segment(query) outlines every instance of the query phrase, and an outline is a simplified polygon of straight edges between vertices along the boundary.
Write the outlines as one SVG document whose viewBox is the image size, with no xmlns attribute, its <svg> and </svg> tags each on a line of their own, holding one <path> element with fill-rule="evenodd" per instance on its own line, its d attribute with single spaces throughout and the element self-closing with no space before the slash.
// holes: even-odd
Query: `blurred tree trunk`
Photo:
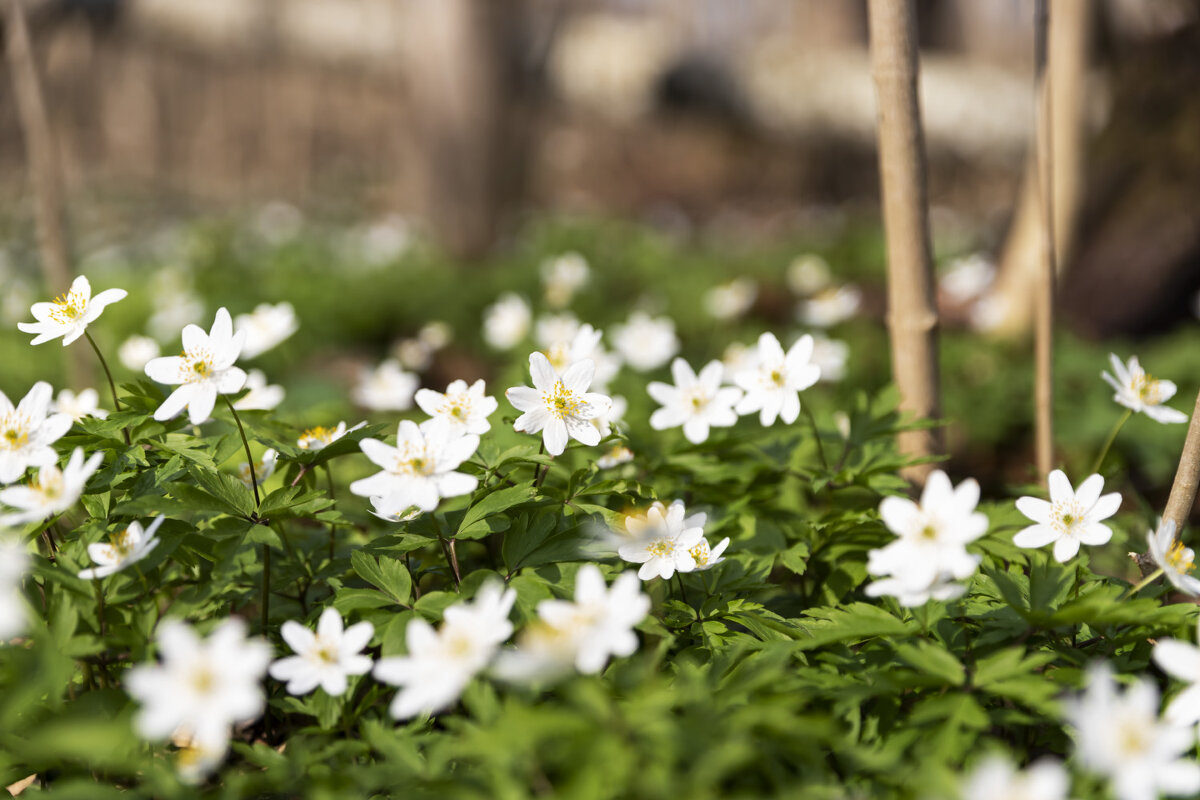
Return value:
<svg viewBox="0 0 1200 800">
<path fill-rule="evenodd" d="M 917 40 L 914 0 L 870 0 L 868 7 L 872 69 L 877 97 L 879 160 L 888 261 L 888 315 L 893 375 L 901 395 L 900 410 L 922 420 L 935 419 L 940 415 L 937 318 L 929 232 L 924 143 L 919 106 Z M 929 456 L 941 452 L 940 437 L 935 429 L 902 432 L 899 438 L 900 451 L 911 458 Z M 923 464 L 905 470 L 905 477 L 923 484 L 933 465 Z"/>
<path fill-rule="evenodd" d="M 412 35 L 417 38 L 406 45 L 407 73 L 414 112 L 410 124 L 417 151 L 414 166 L 422 172 L 417 178 L 423 200 L 423 211 L 437 238 L 451 253 L 464 258 L 478 258 L 491 248 L 506 212 L 519 200 L 523 191 L 529 121 L 531 72 L 521 61 L 525 0 L 414 0 L 409 10 Z"/>
<path fill-rule="evenodd" d="M 1091 4 L 1085 0 L 1055 0 L 1049 23 L 1047 73 L 1053 104 L 1050 120 L 1050 151 L 1054 239 L 1058 276 L 1062 276 L 1073 255 L 1074 237 L 1082 195 L 1085 136 L 1085 83 L 1091 22 Z M 995 293 L 1002 316 L 995 332 L 1012 335 L 1028 332 L 1032 323 L 1034 305 L 1029 301 L 1035 294 L 1044 245 L 1035 152 L 1031 148 L 1016 212 L 999 261 L 999 271 Z"/>
</svg>

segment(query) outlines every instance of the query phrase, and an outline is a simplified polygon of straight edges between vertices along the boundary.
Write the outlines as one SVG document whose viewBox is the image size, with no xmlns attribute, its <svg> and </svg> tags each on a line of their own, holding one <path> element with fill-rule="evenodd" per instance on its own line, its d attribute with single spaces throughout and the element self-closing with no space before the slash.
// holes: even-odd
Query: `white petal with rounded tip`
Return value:
<svg viewBox="0 0 1200 800">
<path fill-rule="evenodd" d="M 1103 489 L 1104 481 L 1103 476 L 1094 474 L 1087 477 L 1078 487 L 1075 491 L 1075 500 L 1085 509 L 1090 509 L 1098 500 Z"/>
<path fill-rule="evenodd" d="M 1061 563 L 1064 563 L 1076 555 L 1080 546 L 1080 541 L 1070 536 L 1065 536 L 1058 539 L 1054 544 L 1053 552 L 1055 559 Z"/>
<path fill-rule="evenodd" d="M 1122 499 L 1121 494 L 1115 492 L 1099 497 L 1087 515 L 1088 519 L 1094 522 L 1109 518 L 1115 514 L 1121 505 Z"/>
<path fill-rule="evenodd" d="M 1050 499 L 1055 504 L 1068 501 L 1074 498 L 1074 493 L 1069 480 L 1063 471 L 1056 469 L 1051 472 L 1048 477 L 1048 483 Z"/>
<path fill-rule="evenodd" d="M 1019 547 L 1026 548 L 1039 548 L 1054 541 L 1060 537 L 1060 533 L 1047 525 L 1037 524 L 1026 527 L 1013 536 L 1013 543 Z"/>
<path fill-rule="evenodd" d="M 1049 524 L 1050 519 L 1053 508 L 1053 505 L 1047 501 L 1032 497 L 1026 496 L 1017 499 L 1015 503 L 1018 510 L 1024 515 L 1035 522 L 1042 524 Z"/>
</svg>

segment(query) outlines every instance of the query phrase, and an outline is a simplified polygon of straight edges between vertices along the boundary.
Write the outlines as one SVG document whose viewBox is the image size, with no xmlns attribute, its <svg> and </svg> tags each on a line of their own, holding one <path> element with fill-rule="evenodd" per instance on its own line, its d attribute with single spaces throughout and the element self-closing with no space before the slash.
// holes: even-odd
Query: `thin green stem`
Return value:
<svg viewBox="0 0 1200 800">
<path fill-rule="evenodd" d="M 111 393 L 115 411 L 121 411 L 122 407 L 117 395 L 117 391 L 115 386 L 115 382 L 105 359 L 96 343 L 89 333 L 85 330 L 84 335 L 91 346 L 97 357 L 107 378 Z M 131 438 L 127 428 L 123 428 L 122 431 L 124 440 L 127 446 L 131 445 Z"/>
<path fill-rule="evenodd" d="M 1118 434 L 1126 422 L 1129 420 L 1133 413 L 1132 409 L 1127 409 L 1119 419 L 1110 433 L 1093 466 L 1090 474 L 1098 474 Z"/>
<path fill-rule="evenodd" d="M 232 403 L 226 394 L 222 396 L 235 421 L 241 437 L 248 462 L 255 502 L 256 511 L 261 503 L 255 466 L 255 461 L 252 455 L 244 429 L 239 417 Z"/>
<path fill-rule="evenodd" d="M 1160 568 L 1148 575 L 1130 589 L 1121 599 L 1129 599 L 1136 595 L 1141 590 L 1153 581 L 1164 574 L 1164 570 Z"/>
<path fill-rule="evenodd" d="M 455 584 L 456 590 L 461 591 L 461 575 L 455 547 L 455 540 L 451 538 L 447 538 L 443 531 L 442 526 L 435 513 L 430 516 L 432 516 L 444 554 L 451 569 Z"/>
<path fill-rule="evenodd" d="M 329 540 L 328 545 L 330 562 L 332 563 L 335 557 L 336 535 L 337 524 L 331 521 L 329 525 Z M 331 468 L 327 461 L 324 466 L 327 479 L 329 496 L 336 504 L 335 489 Z"/>
<path fill-rule="evenodd" d="M 800 405 L 809 422 L 812 429 L 820 460 L 824 469 L 828 472 L 829 468 L 825 455 L 821 439 L 820 432 L 807 402 L 805 402 Z"/>
<path fill-rule="evenodd" d="M 265 543 L 261 545 L 262 551 L 262 561 L 263 565 L 261 599 L 261 624 L 262 632 L 265 634 L 268 629 L 269 623 L 269 613 L 271 573 L 271 548 Z"/>
</svg>

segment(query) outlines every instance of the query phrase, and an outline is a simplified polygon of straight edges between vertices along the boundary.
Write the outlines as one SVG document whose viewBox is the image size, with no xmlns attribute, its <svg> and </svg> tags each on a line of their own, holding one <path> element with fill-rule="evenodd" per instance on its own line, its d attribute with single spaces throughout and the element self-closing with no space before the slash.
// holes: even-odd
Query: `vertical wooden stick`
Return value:
<svg viewBox="0 0 1200 800">
<path fill-rule="evenodd" d="M 1162 521 L 1173 520 L 1176 524 L 1179 535 L 1188 520 L 1194 505 L 1200 480 L 1200 395 L 1198 395 L 1191 418 L 1183 450 Z"/>
<path fill-rule="evenodd" d="M 1035 309 L 1035 449 L 1037 469 L 1044 482 L 1054 465 L 1053 428 L 1053 356 L 1056 255 L 1054 213 L 1052 91 L 1046 68 L 1047 56 L 1047 35 L 1049 28 L 1049 7 L 1046 0 L 1038 0 L 1036 7 L 1036 71 L 1038 78 L 1039 102 L 1036 137 L 1038 185 L 1042 226 L 1040 267 L 1034 289 L 1033 305 Z"/>
<path fill-rule="evenodd" d="M 918 69 L 915 0 L 870 0 L 868 7 L 872 69 L 878 101 L 877 124 L 881 183 L 888 258 L 888 323 L 891 345 L 893 375 L 901 396 L 900 409 L 924 420 L 940 416 L 937 316 L 934 289 L 925 176 L 925 156 L 918 95 Z M 929 456 L 941 451 L 940 433 L 934 429 L 903 432 L 897 440 L 902 453 L 911 457 Z M 903 475 L 921 484 L 932 469 L 931 463 L 908 468 Z"/>
<path fill-rule="evenodd" d="M 38 245 L 46 287 L 52 294 L 65 293 L 71 285 L 73 271 L 71 267 L 65 227 L 65 216 L 55 139 L 50 121 L 46 110 L 24 12 L 20 0 L 8 0 L 6 49 L 9 67 L 12 74 L 18 117 L 29 162 L 29 174 L 34 198 Z M 78 348 L 67 348 L 67 365 L 70 381 L 78 389 L 90 384 L 86 355 Z"/>
</svg>

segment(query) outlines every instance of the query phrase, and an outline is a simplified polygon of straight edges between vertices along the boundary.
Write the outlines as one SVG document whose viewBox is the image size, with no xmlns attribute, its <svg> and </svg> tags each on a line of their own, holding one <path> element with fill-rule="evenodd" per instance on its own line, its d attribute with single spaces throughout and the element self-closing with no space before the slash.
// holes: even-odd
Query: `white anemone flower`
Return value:
<svg viewBox="0 0 1200 800">
<path fill-rule="evenodd" d="M 372 507 L 372 514 L 388 522 L 404 522 L 417 518 L 423 511 L 416 505 L 410 491 L 386 495 L 369 497 Z"/>
<path fill-rule="evenodd" d="M 0 643 L 22 632 L 27 624 L 27 615 L 26 604 L 21 593 L 21 583 L 29 565 L 29 555 L 27 546 L 20 538 L 7 534 L 0 534 Z"/>
<path fill-rule="evenodd" d="M 828 262 L 819 255 L 811 253 L 799 255 L 792 260 L 788 267 L 786 275 L 786 282 L 793 293 L 800 296 L 808 296 L 816 294 L 825 289 L 830 283 L 832 274 Z"/>
<path fill-rule="evenodd" d="M 675 358 L 670 366 L 675 385 L 654 381 L 648 385 L 647 392 L 662 406 L 651 415 L 650 424 L 653 429 L 660 430 L 682 426 L 684 435 L 693 444 L 703 443 L 709 436 L 711 427 L 728 427 L 737 423 L 738 416 L 733 407 L 743 396 L 742 388 L 721 386 L 724 368 L 721 362 L 714 360 L 705 365 L 698 375 L 683 358 Z"/>
<path fill-rule="evenodd" d="M 51 445 L 69 431 L 73 423 L 69 415 L 61 413 L 49 414 L 53 391 L 49 383 L 40 381 L 35 383 L 15 407 L 4 393 L 0 391 L 0 484 L 7 484 L 18 480 L 28 467 L 46 467 L 57 463 L 58 456 Z"/>
<path fill-rule="evenodd" d="M 78 421 L 89 416 L 100 419 L 104 419 L 109 415 L 107 411 L 99 407 L 99 396 L 97 391 L 91 387 L 76 394 L 69 389 L 61 389 L 50 407 L 50 413 L 61 413 L 70 416 L 73 421 Z"/>
<path fill-rule="evenodd" d="M 367 422 L 363 421 L 349 428 L 344 421 L 340 421 L 336 427 L 330 428 L 318 426 L 304 430 L 297 441 L 297 446 L 301 449 L 313 451 L 318 451 L 323 449 L 344 436 L 365 426 Z"/>
<path fill-rule="evenodd" d="M 602 456 L 596 460 L 597 467 L 601 469 L 609 469 L 627 463 L 632 462 L 636 455 L 623 443 L 617 442 Z"/>
<path fill-rule="evenodd" d="M 453 704 L 471 679 L 488 666 L 500 645 L 511 635 L 513 627 L 508 617 L 516 597 L 515 589 L 505 589 L 496 581 L 482 587 L 473 602 L 461 602 L 447 608 L 440 628 L 436 630 L 426 621 L 418 617 L 410 620 L 405 631 L 408 655 L 384 658 L 376 663 L 373 674 L 377 680 L 402 687 L 390 705 L 390 712 L 396 719 L 406 719 L 421 713 L 434 713 Z"/>
<path fill-rule="evenodd" d="M 820 381 L 827 382 L 836 382 L 844 379 L 849 353 L 849 345 L 844 341 L 827 338 L 823 335 L 815 335 L 812 356 L 812 361 L 820 370 Z"/>
<path fill-rule="evenodd" d="M 1153 379 L 1140 365 L 1137 356 L 1132 356 L 1126 365 L 1114 354 L 1109 354 L 1115 377 L 1104 371 L 1101 377 L 1115 389 L 1114 401 L 1136 413 L 1140 412 L 1163 424 L 1187 422 L 1189 415 L 1163 404 L 1176 394 L 1177 388 L 1173 381 Z"/>
<path fill-rule="evenodd" d="M 264 372 L 255 368 L 248 372 L 244 388 L 248 389 L 247 393 L 233 403 L 235 410 L 271 410 L 278 406 L 284 398 L 286 392 L 281 385 L 268 385 L 268 380 Z"/>
<path fill-rule="evenodd" d="M 702 537 L 689 551 L 695 563 L 695 571 L 702 571 L 707 570 L 724 561 L 723 554 L 730 542 L 730 537 L 725 537 L 714 547 L 710 547 L 706 538 Z"/>
<path fill-rule="evenodd" d="M 568 305 L 575 292 L 588 282 L 590 275 L 590 269 L 585 257 L 575 252 L 568 252 L 543 262 L 541 266 L 541 272 L 544 283 L 546 302 L 553 307 L 563 307 Z"/>
<path fill-rule="evenodd" d="M 496 303 L 488 307 L 484 314 L 483 337 L 487 344 L 496 350 L 509 350 L 524 340 L 529 331 L 532 319 L 532 313 L 528 302 L 517 294 L 509 292 L 500 296 Z"/>
<path fill-rule="evenodd" d="M 104 452 L 93 453 L 85 462 L 83 449 L 76 447 L 62 471 L 53 463 L 40 468 L 36 478 L 31 485 L 12 485 L 0 491 L 0 503 L 18 510 L 14 513 L 0 515 L 0 527 L 16 526 L 45 519 L 67 510 L 77 502 L 88 480 L 99 467 L 104 457 Z"/>
<path fill-rule="evenodd" d="M 607 437 L 612 434 L 614 424 L 622 421 L 627 410 L 627 400 L 621 396 L 610 397 L 612 403 L 607 411 L 592 419 L 592 423 L 599 431 L 602 437 Z"/>
<path fill-rule="evenodd" d="M 1114 795 L 1120 800 L 1156 800 L 1161 795 L 1193 797 L 1200 791 L 1200 765 L 1189 755 L 1196 741 L 1196 729 L 1161 723 L 1158 716 L 1159 695 L 1154 683 L 1143 677 L 1122 692 L 1118 690 L 1109 665 L 1101 663 L 1089 667 L 1087 689 L 1081 696 L 1066 703 L 1066 718 L 1076 741 L 1076 752 L 1081 765 L 1109 778 Z"/>
<path fill-rule="evenodd" d="M 307 694 L 319 686 L 330 696 L 341 696 L 348 687 L 348 676 L 365 674 L 371 670 L 373 662 L 369 656 L 361 654 L 374 634 L 374 627 L 371 622 L 363 621 L 346 628 L 339 612 L 334 607 L 328 607 L 321 613 L 315 633 L 301 623 L 289 619 L 281 625 L 281 636 L 296 655 L 277 660 L 270 665 L 269 674 L 275 679 L 287 682 L 286 690 L 293 695 Z"/>
<path fill-rule="evenodd" d="M 1075 490 L 1062 470 L 1053 470 L 1048 477 L 1050 502 L 1026 495 L 1017 499 L 1016 508 L 1035 523 L 1019 531 L 1013 538 L 1014 545 L 1025 548 L 1038 548 L 1053 542 L 1055 559 L 1063 564 L 1077 553 L 1081 544 L 1098 545 L 1108 542 L 1112 535 L 1111 529 L 1100 522 L 1114 515 L 1121 505 L 1121 494 L 1115 492 L 1101 496 L 1104 483 L 1103 477 L 1097 474 L 1090 476 Z"/>
<path fill-rule="evenodd" d="M 161 355 L 161 349 L 158 343 L 151 337 L 139 335 L 133 335 L 125 340 L 118 349 L 118 358 L 125 367 L 136 372 L 142 372 L 149 361 Z"/>
<path fill-rule="evenodd" d="M 890 496 L 883 499 L 879 509 L 881 520 L 897 538 L 884 547 L 869 551 L 867 572 L 875 576 L 888 576 L 890 580 L 877 582 L 868 587 L 868 595 L 892 594 L 902 598 L 906 604 L 924 595 L 940 599 L 958 594 L 949 581 L 971 577 L 982 559 L 967 552 L 966 545 L 984 535 L 988 526 L 987 516 L 975 510 L 980 496 L 980 487 L 974 479 L 966 479 L 955 488 L 944 471 L 936 470 L 928 477 L 919 504 L 902 497 Z"/>
<path fill-rule="evenodd" d="M 415 374 L 405 371 L 396 360 L 387 359 L 374 369 L 365 369 L 361 372 L 359 381 L 352 391 L 352 400 L 361 407 L 377 411 L 404 411 L 412 408 L 414 395 L 420 383 Z"/>
<path fill-rule="evenodd" d="M 670 318 L 664 317 L 653 318 L 641 311 L 634 311 L 625 324 L 614 326 L 612 341 L 614 347 L 624 362 L 634 369 L 643 372 L 652 370 L 667 364 L 679 351 L 680 343 L 675 331 L 675 324 Z"/>
<path fill-rule="evenodd" d="M 991 755 L 976 765 L 963 783 L 960 794 L 961 800 L 1066 800 L 1070 786 L 1070 778 L 1062 763 L 1055 759 L 1042 759 L 1023 770 L 1017 770 L 1005 756 Z"/>
<path fill-rule="evenodd" d="M 155 534 L 165 518 L 160 514 L 144 531 L 140 522 L 133 521 L 124 529 L 111 535 L 108 543 L 95 543 L 88 545 L 87 550 L 91 560 L 99 566 L 79 571 L 78 577 L 84 579 L 96 579 L 110 576 L 143 559 L 160 543 Z"/>
<path fill-rule="evenodd" d="M 218 395 L 235 393 L 242 389 L 246 381 L 246 373 L 234 364 L 241 351 L 245 334 L 233 332 L 232 321 L 228 311 L 222 307 L 216 313 L 214 323 L 207 334 L 197 325 L 189 324 L 182 331 L 183 355 L 154 358 L 145 365 L 145 373 L 159 384 L 180 385 L 169 395 L 155 412 L 154 418 L 159 421 L 170 420 L 186 408 L 192 425 L 199 425 L 210 418 Z"/>
<path fill-rule="evenodd" d="M 624 525 L 631 538 L 618 545 L 618 554 L 625 561 L 641 564 L 638 575 L 641 580 L 648 580 L 656 576 L 668 580 L 677 572 L 692 572 L 698 567 L 692 551 L 703 538 L 704 515 L 698 515 L 685 519 L 685 508 L 682 501 L 675 499 L 668 508 L 660 502 L 653 503 L 644 516 L 626 516 Z"/>
<path fill-rule="evenodd" d="M 1169 724 L 1179 726 L 1193 726 L 1200 722 L 1200 647 L 1174 638 L 1163 638 L 1158 640 L 1152 653 L 1153 660 L 1162 670 L 1173 677 L 1185 682 L 1189 685 L 1171 700 L 1164 712 L 1164 720 Z"/>
<path fill-rule="evenodd" d="M 476 434 L 455 435 L 447 421 L 441 418 L 435 418 L 419 425 L 409 420 L 399 422 L 396 447 L 372 438 L 361 440 L 360 446 L 364 454 L 384 471 L 352 483 L 349 490 L 354 494 L 366 497 L 400 494 L 423 511 L 433 511 L 441 499 L 468 494 L 477 487 L 477 477 L 454 471 L 478 449 L 479 438 Z"/>
<path fill-rule="evenodd" d="M 241 355 L 246 359 L 251 359 L 275 347 L 295 333 L 299 326 L 294 308 L 290 302 L 282 302 L 274 305 L 266 303 L 259 304 L 251 313 L 238 315 L 234 321 L 234 331 L 245 334 L 245 341 Z"/>
<path fill-rule="evenodd" d="M 106 306 L 125 298 L 128 293 L 122 289 L 108 289 L 92 297 L 90 283 L 86 277 L 78 276 L 74 280 L 68 292 L 51 302 L 39 302 L 32 305 L 31 312 L 37 321 L 33 323 L 17 323 L 21 332 L 37 334 L 30 344 L 37 345 L 59 337 L 63 337 L 63 346 L 69 345 L 84 334 L 88 325 L 99 317 Z"/>
<path fill-rule="evenodd" d="M 704 306 L 709 315 L 718 320 L 730 320 L 742 316 L 751 308 L 759 292 L 754 281 L 743 277 L 711 288 L 704 294 Z"/>
<path fill-rule="evenodd" d="M 1150 555 L 1173 586 L 1177 589 L 1193 596 L 1200 596 L 1200 580 L 1193 576 L 1195 569 L 1195 554 L 1192 548 L 1186 547 L 1182 542 L 1176 540 L 1176 523 L 1172 520 L 1160 521 L 1157 531 L 1148 531 L 1147 535 Z"/>
<path fill-rule="evenodd" d="M 240 618 L 227 618 L 205 639 L 201 639 L 188 623 L 168 618 L 159 624 L 156 637 L 161 663 L 134 666 L 124 679 L 126 690 L 143 705 L 133 721 L 137 733 L 146 740 L 164 740 L 180 732 L 211 751 L 226 747 L 231 725 L 252 721 L 262 713 L 265 700 L 261 680 L 272 658 L 271 645 L 260 639 L 246 639 L 246 625 Z"/>
<path fill-rule="evenodd" d="M 746 393 L 734 408 L 737 414 L 744 415 L 758 411 L 762 426 L 771 426 L 777 418 L 790 425 L 798 418 L 801 408 L 799 393 L 816 383 L 821 375 L 820 368 L 811 362 L 814 346 L 813 336 L 807 334 L 799 338 L 786 353 L 773 333 L 762 333 L 758 341 L 755 362 L 752 368 L 734 374 L 734 382 Z"/>
<path fill-rule="evenodd" d="M 857 312 L 861 304 L 862 293 L 857 287 L 849 285 L 828 288 L 800 303 L 797 316 L 801 323 L 818 328 L 828 328 L 852 318 Z"/>
<path fill-rule="evenodd" d="M 953 260 L 938 280 L 939 289 L 956 303 L 965 304 L 974 301 L 986 294 L 991 288 L 995 280 L 996 269 L 992 260 L 984 254 L 976 253 L 965 257 Z"/>
<path fill-rule="evenodd" d="M 253 475 L 251 471 L 249 462 L 240 462 L 239 467 L 239 477 L 242 483 L 249 489 L 253 489 L 255 482 L 261 487 L 274 472 L 277 466 L 278 454 L 274 448 L 268 448 L 260 459 L 255 462 Z"/>
<path fill-rule="evenodd" d="M 523 413 L 514 423 L 515 430 L 530 433 L 542 432 L 546 450 L 553 456 L 561 455 L 570 437 L 589 447 L 598 444 L 601 438 L 600 431 L 590 421 L 610 410 L 612 402 L 608 396 L 588 391 L 594 372 L 594 363 L 589 359 L 573 364 L 560 378 L 542 352 L 534 352 L 528 357 L 533 388 L 523 386 L 508 388 L 506 396 L 512 405 Z"/>
<path fill-rule="evenodd" d="M 554 599 L 540 601 L 537 607 L 538 621 L 523 629 L 516 649 L 501 653 L 494 671 L 504 679 L 516 682 L 533 682 L 558 677 L 573 668 L 584 674 L 595 674 L 601 671 L 611 656 L 624 657 L 634 654 L 639 643 L 633 628 L 644 619 L 650 608 L 650 598 L 641 591 L 641 582 L 633 572 L 623 572 L 609 588 L 597 566 L 585 563 L 576 573 L 574 601 Z"/>
<path fill-rule="evenodd" d="M 493 397 L 486 395 L 485 382 L 481 379 L 468 386 L 464 380 L 455 380 L 448 385 L 445 394 L 428 389 L 421 389 L 416 392 L 415 399 L 418 406 L 433 418 L 444 418 L 450 425 L 453 432 L 479 435 L 488 432 L 491 427 L 488 417 L 498 409 L 498 401 Z"/>
</svg>

